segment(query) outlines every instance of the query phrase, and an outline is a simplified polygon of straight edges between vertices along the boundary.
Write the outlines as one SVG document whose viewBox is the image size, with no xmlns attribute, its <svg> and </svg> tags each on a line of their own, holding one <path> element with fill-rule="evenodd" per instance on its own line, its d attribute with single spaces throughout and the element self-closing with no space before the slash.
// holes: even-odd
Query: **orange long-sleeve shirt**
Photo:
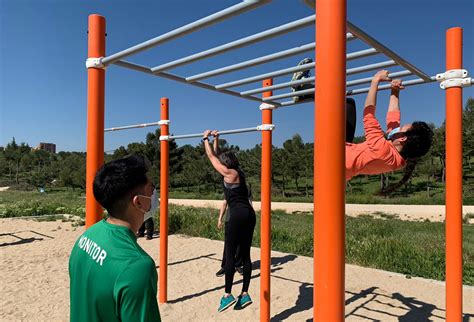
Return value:
<svg viewBox="0 0 474 322">
<path fill-rule="evenodd" d="M 367 106 L 364 110 L 364 116 L 363 120 L 365 133 L 366 141 L 360 144 L 346 143 L 345 147 L 346 151 L 346 180 L 350 180 L 353 177 L 360 174 L 378 174 L 393 171 L 401 168 L 405 166 L 405 161 L 394 146 L 393 143 L 385 138 L 385 134 L 375 116 L 375 106 Z M 400 111 L 393 111 L 386 114 L 387 133 L 400 125 Z"/>
</svg>

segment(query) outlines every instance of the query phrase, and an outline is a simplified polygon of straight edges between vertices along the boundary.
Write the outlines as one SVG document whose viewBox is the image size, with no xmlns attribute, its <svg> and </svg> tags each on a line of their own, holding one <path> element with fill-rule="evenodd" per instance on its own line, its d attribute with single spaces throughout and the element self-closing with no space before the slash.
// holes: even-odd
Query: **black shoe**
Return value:
<svg viewBox="0 0 474 322">
<path fill-rule="evenodd" d="M 235 270 L 241 275 L 243 275 L 243 267 L 235 267 Z"/>
<path fill-rule="evenodd" d="M 217 277 L 220 277 L 225 275 L 225 269 L 223 268 L 221 268 L 216 274 Z"/>
</svg>

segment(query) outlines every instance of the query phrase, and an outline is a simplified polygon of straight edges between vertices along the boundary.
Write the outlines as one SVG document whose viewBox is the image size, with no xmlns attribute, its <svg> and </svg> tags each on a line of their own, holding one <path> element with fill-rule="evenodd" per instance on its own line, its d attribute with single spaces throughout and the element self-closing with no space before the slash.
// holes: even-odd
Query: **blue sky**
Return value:
<svg viewBox="0 0 474 322">
<path fill-rule="evenodd" d="M 87 56 L 87 16 L 93 13 L 104 15 L 107 20 L 107 56 L 237 3 L 237 0 L 201 0 L 197 1 L 177 0 L 94 1 L 84 0 L 0 0 L 0 145 L 6 145 L 14 136 L 17 142 L 25 142 L 34 146 L 41 142 L 55 142 L 59 151 L 86 151 L 86 98 L 87 72 L 84 64 Z M 170 99 L 171 132 L 177 134 L 200 132 L 206 128 L 225 129 L 248 127 L 261 123 L 261 113 L 254 102 L 112 66 L 106 71 L 106 98 L 105 127 L 157 121 L 159 117 L 159 101 L 164 95 Z M 445 29 L 458 25 L 464 28 L 464 67 L 474 74 L 474 2 L 470 0 L 348 0 L 348 19 L 430 75 L 445 71 Z M 129 58 L 130 61 L 149 66 L 154 66 L 310 15 L 312 11 L 299 0 L 274 0 L 271 4 Z M 169 71 L 186 76 L 268 54 L 314 41 L 314 28 L 306 28 L 290 34 Z M 445 116 L 444 93 L 436 83 L 407 88 L 401 95 L 402 123 L 420 119 L 440 125 Z M 313 104 L 305 104 L 274 111 L 274 144 L 279 146 L 293 134 L 299 133 L 307 143 L 313 140 Z M 295 65 L 309 53 L 255 67 L 251 69 L 204 80 L 216 84 Z M 147 129 L 105 133 L 105 150 L 110 151 L 121 145 L 144 140 Z M 261 140 L 257 133 L 228 137 L 231 143 L 251 148 Z M 389 93 L 385 92 L 379 95 L 378 117 L 383 120 Z M 362 135 L 361 111 L 364 96 L 359 94 L 356 98 L 359 110 L 357 135 Z M 348 67 L 385 60 L 380 56 L 354 62 L 349 62 Z M 355 43 L 349 43 L 348 52 L 366 48 Z M 464 101 L 474 94 L 473 87 L 464 90 Z M 275 79 L 276 83 L 289 80 L 289 75 Z M 359 74 L 347 79 L 369 76 L 371 74 Z M 256 84 L 235 89 L 255 88 Z M 178 142 L 195 144 L 196 140 Z"/>
</svg>

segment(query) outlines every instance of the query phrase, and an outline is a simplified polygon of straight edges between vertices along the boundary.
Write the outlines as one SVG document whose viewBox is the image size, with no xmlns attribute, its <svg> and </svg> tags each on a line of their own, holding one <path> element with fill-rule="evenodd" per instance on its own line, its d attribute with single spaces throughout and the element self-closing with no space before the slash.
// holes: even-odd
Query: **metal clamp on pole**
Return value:
<svg viewBox="0 0 474 322">
<path fill-rule="evenodd" d="M 272 130 L 276 127 L 275 126 L 274 124 L 263 124 L 258 126 L 257 125 L 257 130 L 260 131 L 274 131 Z"/>
<path fill-rule="evenodd" d="M 106 69 L 106 66 L 102 63 L 102 59 L 105 57 L 99 57 L 97 58 L 87 58 L 86 63 L 86 67 L 87 69 L 92 68 Z"/>
<path fill-rule="evenodd" d="M 436 75 L 436 79 L 440 84 L 440 89 L 445 89 L 455 87 L 467 87 L 472 85 L 473 81 L 472 77 L 468 77 L 468 71 L 464 69 L 454 69 L 444 72 L 446 73 L 441 73 Z"/>
<path fill-rule="evenodd" d="M 260 110 L 272 110 L 276 108 L 274 105 L 266 103 L 262 103 L 259 107 Z"/>
<path fill-rule="evenodd" d="M 159 138 L 160 141 L 169 141 L 169 135 L 161 135 Z"/>
<path fill-rule="evenodd" d="M 168 125 L 170 124 L 170 120 L 160 120 L 158 123 L 158 125 L 162 126 L 163 125 Z"/>
</svg>

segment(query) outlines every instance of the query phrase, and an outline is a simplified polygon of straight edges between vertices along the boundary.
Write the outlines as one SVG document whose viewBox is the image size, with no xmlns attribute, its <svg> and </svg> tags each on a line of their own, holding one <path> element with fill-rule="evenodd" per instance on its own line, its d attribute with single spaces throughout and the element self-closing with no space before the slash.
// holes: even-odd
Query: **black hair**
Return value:
<svg viewBox="0 0 474 322">
<path fill-rule="evenodd" d="M 389 195 L 409 181 L 413 174 L 419 159 L 427 153 L 431 147 L 433 136 L 433 131 L 427 123 L 421 121 L 417 121 L 412 124 L 410 129 L 404 133 L 407 138 L 399 154 L 405 159 L 406 163 L 402 179 L 396 183 L 390 185 L 382 190 L 382 194 Z"/>
<path fill-rule="evenodd" d="M 426 154 L 429 150 L 431 146 L 433 137 L 433 132 L 427 123 L 419 121 L 415 121 L 412 125 L 410 129 L 404 133 L 407 138 L 399 154 L 406 160 L 412 158 L 419 158 Z"/>
<path fill-rule="evenodd" d="M 381 193 L 384 195 L 389 195 L 391 194 L 406 183 L 407 183 L 412 176 L 416 167 L 418 160 L 417 158 L 410 158 L 406 160 L 406 165 L 405 165 L 403 177 L 398 182 L 391 184 L 387 187 L 383 189 L 382 189 Z"/>
<path fill-rule="evenodd" d="M 137 193 L 137 190 L 146 185 L 148 181 L 147 173 L 150 168 L 144 157 L 137 155 L 133 155 L 127 157 L 108 162 L 101 167 L 96 174 L 93 184 L 93 192 L 96 199 L 108 212 L 112 217 L 121 218 L 133 194 Z"/>
<path fill-rule="evenodd" d="M 228 168 L 231 169 L 239 169 L 239 162 L 235 154 L 231 151 L 227 151 L 219 154 L 218 158 L 220 162 Z"/>
</svg>

